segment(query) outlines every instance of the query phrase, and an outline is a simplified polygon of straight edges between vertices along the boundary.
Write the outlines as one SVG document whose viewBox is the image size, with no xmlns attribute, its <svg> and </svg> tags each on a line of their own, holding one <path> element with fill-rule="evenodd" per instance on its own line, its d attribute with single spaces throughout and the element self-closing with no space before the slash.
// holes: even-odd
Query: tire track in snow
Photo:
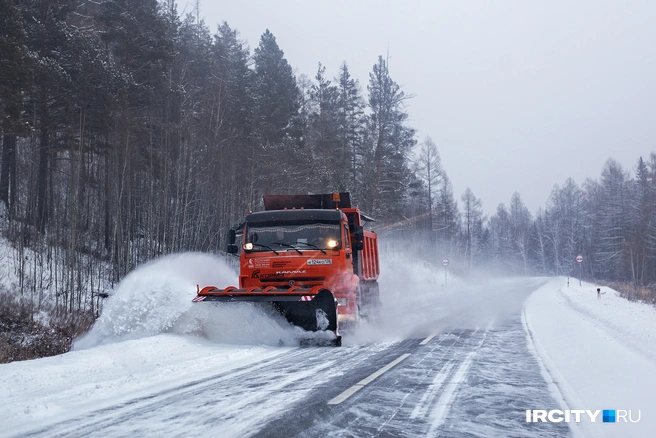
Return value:
<svg viewBox="0 0 656 438">
<path fill-rule="evenodd" d="M 449 376 L 454 366 L 453 362 L 448 362 L 436 375 L 428 389 L 424 394 L 410 416 L 411 419 L 421 417 L 425 417 L 428 409 L 439 392 L 442 386 Z"/>
<path fill-rule="evenodd" d="M 443 424 L 451 406 L 459 386 L 463 382 L 468 371 L 472 364 L 474 358 L 483 344 L 490 330 L 491 323 L 484 333 L 482 338 L 477 347 L 471 352 L 467 356 L 462 362 L 445 387 L 442 394 L 433 408 L 431 415 L 431 426 L 428 432 L 427 436 L 435 436 L 438 428 Z"/>
</svg>

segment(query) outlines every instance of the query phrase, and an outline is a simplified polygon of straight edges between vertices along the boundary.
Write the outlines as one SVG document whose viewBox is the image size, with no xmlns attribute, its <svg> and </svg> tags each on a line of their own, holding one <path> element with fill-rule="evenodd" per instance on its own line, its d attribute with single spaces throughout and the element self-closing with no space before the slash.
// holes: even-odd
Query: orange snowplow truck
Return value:
<svg viewBox="0 0 656 438">
<path fill-rule="evenodd" d="M 240 256 L 239 288 L 232 286 L 221 289 L 211 285 L 200 289 L 193 302 L 220 301 L 229 302 L 240 301 L 269 303 L 291 323 L 308 331 L 325 331 L 334 334 L 331 342 L 335 345 L 342 345 L 338 327 L 357 323 L 360 318 L 373 318 L 380 304 L 378 283 L 379 265 L 377 234 L 363 229 L 363 221 L 374 221 L 351 206 L 349 193 L 307 195 L 264 195 L 265 211 L 251 213 L 247 215 L 244 223 L 230 230 L 229 252 Z"/>
</svg>

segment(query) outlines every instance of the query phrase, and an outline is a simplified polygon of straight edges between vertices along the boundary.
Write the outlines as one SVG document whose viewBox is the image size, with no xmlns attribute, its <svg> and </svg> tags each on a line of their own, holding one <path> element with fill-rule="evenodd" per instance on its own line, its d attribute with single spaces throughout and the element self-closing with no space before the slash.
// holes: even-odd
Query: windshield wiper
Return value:
<svg viewBox="0 0 656 438">
<path fill-rule="evenodd" d="M 277 251 L 270 247 L 269 246 L 257 243 L 253 243 L 253 245 L 256 245 L 263 248 L 270 250 L 276 254 L 276 255 L 280 255 L 279 254 Z"/>
<path fill-rule="evenodd" d="M 302 254 L 302 253 L 298 248 L 293 245 L 281 242 L 272 242 L 272 244 L 276 244 L 282 246 L 291 248 L 295 250 L 300 254 Z"/>
<path fill-rule="evenodd" d="M 307 242 L 297 241 L 295 242 L 298 244 L 303 244 L 316 249 L 320 250 L 323 254 L 327 254 L 327 252 L 323 249 L 313 244 Z"/>
</svg>

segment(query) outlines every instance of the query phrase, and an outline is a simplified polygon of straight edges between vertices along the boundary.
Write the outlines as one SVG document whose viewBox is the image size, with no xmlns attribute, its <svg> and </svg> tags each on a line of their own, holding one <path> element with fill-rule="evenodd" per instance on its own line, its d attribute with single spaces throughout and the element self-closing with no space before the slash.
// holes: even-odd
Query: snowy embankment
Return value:
<svg viewBox="0 0 656 438">
<path fill-rule="evenodd" d="M 602 287 L 602 295 L 597 296 L 596 285 L 584 283 L 580 287 L 577 280 L 572 280 L 568 287 L 566 278 L 558 278 L 551 281 L 531 295 L 525 305 L 524 319 L 530 334 L 530 340 L 543 366 L 543 374 L 560 406 L 531 406 L 526 409 L 559 410 L 631 410 L 631 419 L 636 420 L 640 410 L 640 421 L 636 423 L 625 422 L 618 418 L 616 423 L 603 423 L 601 413 L 593 424 L 585 414 L 579 423 L 574 423 L 573 416 L 570 425 L 575 436 L 643 437 L 656 436 L 656 336 L 656 309 L 651 305 L 626 301 L 615 291 Z"/>
</svg>

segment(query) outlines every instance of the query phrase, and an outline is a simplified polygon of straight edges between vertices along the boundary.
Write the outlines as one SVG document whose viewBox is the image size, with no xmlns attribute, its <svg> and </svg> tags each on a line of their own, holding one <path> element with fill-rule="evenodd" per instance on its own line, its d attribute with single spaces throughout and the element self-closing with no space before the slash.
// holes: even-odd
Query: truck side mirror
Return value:
<svg viewBox="0 0 656 438">
<path fill-rule="evenodd" d="M 231 245 L 233 245 L 235 243 L 236 239 L 236 232 L 234 229 L 230 229 L 229 232 L 229 239 L 228 243 Z"/>
<path fill-rule="evenodd" d="M 353 233 L 354 239 L 357 242 L 362 242 L 364 239 L 364 230 L 362 226 L 355 226 L 354 229 Z"/>
<path fill-rule="evenodd" d="M 238 246 L 234 244 L 230 244 L 227 248 L 227 253 L 230 254 L 237 254 L 238 252 Z"/>
<path fill-rule="evenodd" d="M 356 251 L 361 251 L 364 249 L 364 245 L 362 241 L 355 241 L 357 242 L 353 242 L 353 249 Z"/>
</svg>

